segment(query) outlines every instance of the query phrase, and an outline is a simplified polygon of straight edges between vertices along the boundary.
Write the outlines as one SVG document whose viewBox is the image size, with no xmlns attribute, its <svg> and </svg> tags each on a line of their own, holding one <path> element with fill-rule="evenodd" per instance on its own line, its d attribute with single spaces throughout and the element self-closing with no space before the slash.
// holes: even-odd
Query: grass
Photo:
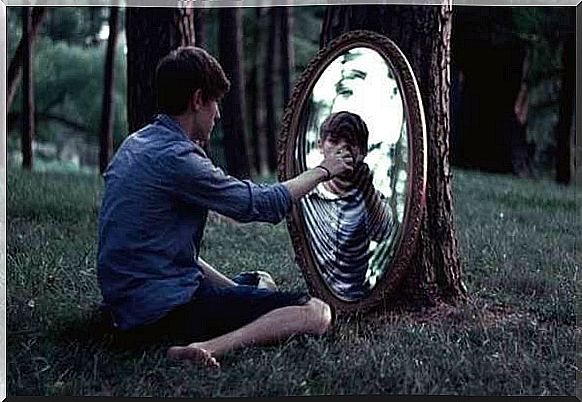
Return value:
<svg viewBox="0 0 582 402">
<path fill-rule="evenodd" d="M 575 395 L 575 342 L 578 337 L 574 299 L 580 256 L 576 254 L 576 235 L 582 232 L 581 208 L 575 203 L 581 192 L 545 181 L 530 181 L 456 170 L 454 182 L 456 220 L 465 280 L 473 299 L 459 308 L 442 306 L 428 311 L 379 314 L 340 320 L 331 332 L 321 338 L 295 337 L 277 346 L 241 349 L 223 356 L 221 371 L 210 372 L 198 367 L 167 361 L 164 356 L 167 345 L 155 345 L 140 349 L 122 349 L 108 336 L 94 332 L 95 308 L 100 298 L 95 276 L 97 215 L 102 187 L 100 179 L 92 175 L 32 174 L 10 169 L 7 176 L 7 372 L 8 395 L 84 395 L 213 397 L 246 396 L 372 394 L 551 395 Z M 248 269 L 262 269 L 272 272 L 282 288 L 305 288 L 284 222 L 274 227 L 266 224 L 233 225 L 215 218 L 207 226 L 202 252 L 206 259 L 229 274 Z"/>
</svg>

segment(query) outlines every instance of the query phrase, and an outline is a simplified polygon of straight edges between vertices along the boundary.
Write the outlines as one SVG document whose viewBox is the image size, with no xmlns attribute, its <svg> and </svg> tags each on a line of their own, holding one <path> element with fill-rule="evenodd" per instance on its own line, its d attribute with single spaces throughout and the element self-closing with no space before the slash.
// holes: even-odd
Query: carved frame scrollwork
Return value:
<svg viewBox="0 0 582 402">
<path fill-rule="evenodd" d="M 314 86 L 320 76 L 333 60 L 352 48 L 365 47 L 375 50 L 389 63 L 395 74 L 403 95 L 404 107 L 407 113 L 409 154 L 407 194 L 403 220 L 393 259 L 388 274 L 384 275 L 366 298 L 355 301 L 347 301 L 339 298 L 328 288 L 320 274 L 308 241 L 304 219 L 300 206 L 296 203 L 286 221 L 298 263 L 312 295 L 320 298 L 328 303 L 339 313 L 362 313 L 378 305 L 397 289 L 405 277 L 413 255 L 420 230 L 425 204 L 425 194 L 427 170 L 427 153 L 426 128 L 420 92 L 410 64 L 397 46 L 387 37 L 371 31 L 359 30 L 345 33 L 332 41 L 317 53 L 295 84 L 293 92 L 284 114 L 278 146 L 278 177 L 281 182 L 288 180 L 300 174 L 295 157 L 295 150 L 300 133 L 298 132 L 302 114 L 305 110 Z"/>
</svg>

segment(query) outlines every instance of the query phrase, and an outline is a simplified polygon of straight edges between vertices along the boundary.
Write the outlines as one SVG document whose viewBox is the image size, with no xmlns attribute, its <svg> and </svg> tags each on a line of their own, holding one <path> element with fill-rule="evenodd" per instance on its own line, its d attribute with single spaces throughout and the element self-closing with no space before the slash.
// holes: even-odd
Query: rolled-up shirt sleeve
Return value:
<svg viewBox="0 0 582 402">
<path fill-rule="evenodd" d="M 212 210 L 241 222 L 260 221 L 274 223 L 280 222 L 291 209 L 292 199 L 289 190 L 283 185 L 279 183 L 270 185 L 254 183 L 248 180 L 239 180 L 226 174 L 219 168 L 213 165 L 210 159 L 200 150 L 189 147 L 181 147 L 168 155 L 169 162 L 172 192 L 183 202 Z"/>
</svg>

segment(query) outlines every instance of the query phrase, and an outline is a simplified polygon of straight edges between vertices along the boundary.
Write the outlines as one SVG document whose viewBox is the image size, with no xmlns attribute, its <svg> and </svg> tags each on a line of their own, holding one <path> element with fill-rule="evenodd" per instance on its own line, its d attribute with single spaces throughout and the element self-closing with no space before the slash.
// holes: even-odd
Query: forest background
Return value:
<svg viewBox="0 0 582 402">
<path fill-rule="evenodd" d="M 8 8 L 8 147 L 6 244 L 8 394 L 15 395 L 249 396 L 298 395 L 383 394 L 574 395 L 575 390 L 577 325 L 575 297 L 580 264 L 577 239 L 581 230 L 579 192 L 572 184 L 581 181 L 574 164 L 574 65 L 575 9 L 571 7 L 453 7 L 450 98 L 446 85 L 431 85 L 426 73 L 442 56 L 417 49 L 430 48 L 443 32 L 424 22 L 437 20 L 439 9 L 384 6 L 326 8 L 318 6 L 284 8 L 194 9 L 194 24 L 175 24 L 180 13 L 104 7 Z M 101 298 L 96 279 L 97 217 L 104 184 L 99 174 L 124 137 L 152 117 L 146 105 L 153 89 L 142 76 L 156 64 L 132 58 L 130 49 L 151 50 L 150 44 L 179 29 L 216 56 L 236 83 L 229 94 L 243 101 L 222 103 L 241 107 L 224 112 L 211 144 L 211 156 L 232 175 L 275 181 L 277 142 L 284 108 L 294 83 L 323 43 L 344 29 L 375 24 L 394 37 L 417 69 L 429 130 L 429 154 L 442 138 L 452 147 L 429 163 L 427 213 L 411 281 L 430 296 L 432 287 L 413 279 L 437 277 L 440 292 L 456 279 L 466 284 L 466 303 L 376 313 L 339 319 L 331 332 L 320 339 L 295 337 L 277 346 L 244 349 L 224 356 L 222 372 L 214 373 L 166 361 L 164 344 L 141 350 L 120 349 L 111 335 L 99 331 L 98 304 Z M 306 289 L 285 225 L 235 224 L 213 217 L 206 228 L 202 254 L 228 275 L 259 267 L 273 273 L 282 289 Z M 24 31 L 34 42 L 30 53 L 21 44 Z M 450 99 L 451 124 L 449 131 L 447 103 L 440 99 Z M 348 24 L 324 24 L 327 18 Z M 450 257 L 439 261 L 426 255 Z M 449 154 L 454 167 L 449 175 Z"/>
<path fill-rule="evenodd" d="M 575 132 L 573 111 L 575 73 L 574 62 L 575 10 L 571 7 L 460 7 L 453 9 L 451 96 L 451 161 L 453 165 L 532 178 L 550 177 L 567 184 L 581 176 L 575 165 Z M 124 8 L 116 10 L 117 31 L 112 71 L 106 72 L 106 58 L 112 14 L 109 7 L 59 7 L 46 9 L 39 23 L 33 49 L 34 131 L 31 135 L 35 170 L 47 170 L 95 172 L 99 170 L 100 137 L 112 136 L 108 158 L 130 131 L 127 116 L 127 49 Z M 216 130 L 211 147 L 213 159 L 235 176 L 270 176 L 276 171 L 276 145 L 282 117 L 293 83 L 319 49 L 325 5 L 286 8 L 244 8 L 240 14 L 242 26 L 238 32 L 224 32 L 236 26 L 224 20 L 217 9 L 196 9 L 196 44 L 206 48 L 220 60 L 220 41 L 233 39 L 241 42 L 240 68 L 244 78 L 243 92 L 245 109 L 236 120 L 242 128 L 237 135 L 245 154 L 233 162 L 225 151 L 225 137 L 221 124 Z M 7 155 L 9 165 L 22 164 L 25 139 L 22 88 L 16 77 L 13 87 L 14 96 L 9 104 L 8 117 Z M 9 7 L 7 15 L 8 55 L 12 68 L 23 61 L 14 57 L 22 37 L 22 7 Z M 112 132 L 103 123 L 103 110 L 106 103 L 112 111 Z M 112 96 L 103 97 L 108 85 L 112 85 Z"/>
</svg>

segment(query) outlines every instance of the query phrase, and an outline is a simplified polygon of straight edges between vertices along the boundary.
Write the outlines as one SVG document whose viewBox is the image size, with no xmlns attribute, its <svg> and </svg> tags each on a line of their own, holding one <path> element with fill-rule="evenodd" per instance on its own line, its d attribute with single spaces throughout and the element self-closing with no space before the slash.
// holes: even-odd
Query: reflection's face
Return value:
<svg viewBox="0 0 582 402">
<path fill-rule="evenodd" d="M 360 161 L 363 157 L 364 152 L 358 145 L 353 143 L 349 141 L 344 138 L 332 138 L 331 136 L 327 136 L 324 141 L 318 140 L 318 148 L 324 158 L 330 158 L 333 156 L 333 152 L 339 152 L 347 150 L 351 154 L 353 162 Z M 349 177 L 345 175 L 344 179 L 348 179 Z"/>
<path fill-rule="evenodd" d="M 318 148 L 325 158 L 331 157 L 335 149 L 336 152 L 345 150 L 349 151 L 354 161 L 358 160 L 363 157 L 363 152 L 361 148 L 357 145 L 350 142 L 343 138 L 337 139 L 327 137 L 324 141 L 318 140 Z"/>
</svg>

